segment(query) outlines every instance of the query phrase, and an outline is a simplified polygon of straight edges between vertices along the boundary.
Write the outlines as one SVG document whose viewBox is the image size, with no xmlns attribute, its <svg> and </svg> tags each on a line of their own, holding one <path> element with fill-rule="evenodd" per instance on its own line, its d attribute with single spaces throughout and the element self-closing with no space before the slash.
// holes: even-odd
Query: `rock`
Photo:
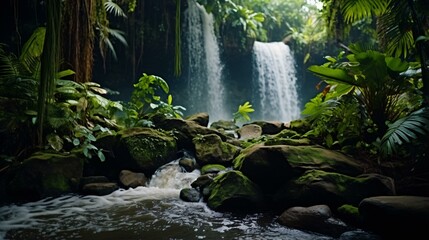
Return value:
<svg viewBox="0 0 429 240">
<path fill-rule="evenodd" d="M 429 197 L 413 196 L 377 196 L 364 199 L 359 205 L 359 211 L 365 226 L 387 239 L 397 239 L 401 238 L 406 239 L 423 239 L 429 235 Z"/>
<path fill-rule="evenodd" d="M 80 185 L 79 189 L 82 189 L 83 186 L 87 184 L 94 183 L 105 183 L 109 182 L 109 179 L 107 177 L 103 176 L 89 176 L 85 177 L 81 177 L 79 186 Z"/>
<path fill-rule="evenodd" d="M 195 180 L 195 181 L 191 183 L 191 186 L 194 188 L 199 188 L 201 189 L 208 185 L 212 183 L 214 178 L 217 175 L 215 174 L 204 174 L 200 176 Z"/>
<path fill-rule="evenodd" d="M 339 220 L 332 218 L 331 210 L 328 206 L 324 205 L 315 205 L 307 208 L 303 207 L 293 207 L 288 209 L 277 219 L 279 223 L 288 227 L 304 230 L 316 232 L 336 237 L 349 230 L 349 229 L 344 223 Z"/>
<path fill-rule="evenodd" d="M 222 165 L 218 164 L 207 164 L 201 168 L 201 174 L 207 174 L 212 173 L 217 174 L 218 172 L 226 170 L 226 167 Z"/>
<path fill-rule="evenodd" d="M 357 177 L 353 177 L 342 174 L 322 171 L 320 170 L 309 170 L 300 177 L 292 181 L 288 185 L 284 187 L 284 192 L 280 191 L 276 197 L 279 202 L 299 203 L 307 205 L 322 204 L 326 204 L 332 207 L 336 208 L 344 204 L 351 204 L 358 205 L 361 200 L 368 197 L 382 195 L 394 195 L 395 191 L 393 187 L 393 180 L 388 177 L 376 174 L 365 175 Z"/>
<path fill-rule="evenodd" d="M 87 184 L 82 187 L 82 193 L 86 195 L 95 195 L 100 196 L 107 195 L 117 190 L 118 189 L 118 185 L 116 183 L 112 183 L 111 182 L 107 183 L 91 183 Z"/>
<path fill-rule="evenodd" d="M 137 188 L 135 187 L 141 186 L 145 186 L 147 181 L 147 177 L 142 173 L 137 173 L 127 170 L 122 170 L 119 175 L 119 179 L 121 184 L 126 187 Z"/>
<path fill-rule="evenodd" d="M 301 137 L 301 135 L 297 132 L 293 130 L 287 129 L 285 129 L 280 132 L 279 133 L 272 136 L 274 138 L 283 138 L 296 139 L 300 139 Z"/>
<path fill-rule="evenodd" d="M 180 199 L 187 202 L 199 202 L 200 198 L 201 200 L 201 195 L 199 191 L 193 188 L 185 188 L 180 191 Z"/>
<path fill-rule="evenodd" d="M 195 122 L 196 123 L 201 126 L 206 127 L 208 127 L 209 120 L 209 116 L 208 113 L 204 112 L 200 113 L 197 113 L 190 116 L 186 118 L 186 120 Z"/>
<path fill-rule="evenodd" d="M 182 157 L 179 161 L 179 165 L 183 167 L 187 172 L 191 172 L 195 170 L 197 168 L 198 164 L 197 164 L 195 159 L 194 158 L 186 157 Z"/>
<path fill-rule="evenodd" d="M 165 119 L 157 123 L 156 126 L 165 130 L 174 130 L 175 136 L 177 139 L 177 144 L 179 149 L 185 149 L 193 151 L 196 150 L 192 140 L 199 135 L 203 135 L 214 134 L 218 135 L 222 140 L 222 141 L 226 141 L 226 136 L 215 130 L 210 128 L 204 127 L 200 125 L 193 121 L 184 120 L 180 119 Z"/>
<path fill-rule="evenodd" d="M 196 160 L 199 165 L 214 164 L 231 164 L 232 160 L 237 156 L 240 150 L 239 148 L 231 144 L 222 141 L 222 140 L 218 135 L 214 134 L 208 134 L 210 135 L 199 136 L 194 138 L 193 142 L 195 146 Z"/>
<path fill-rule="evenodd" d="M 311 130 L 311 126 L 309 122 L 305 120 L 301 119 L 297 119 L 299 120 L 294 120 L 285 125 L 286 128 L 292 130 L 293 130 L 300 134 L 304 134 L 309 131 Z"/>
<path fill-rule="evenodd" d="M 252 124 L 260 126 L 262 130 L 262 134 L 270 134 L 268 135 L 276 134 L 280 132 L 284 129 L 285 129 L 285 126 L 283 122 L 273 121 L 255 121 L 250 124 Z M 248 124 L 244 124 L 245 127 Z"/>
<path fill-rule="evenodd" d="M 232 121 L 220 120 L 219 121 L 213 122 L 210 126 L 210 128 L 217 129 L 217 130 L 221 129 L 226 130 L 236 130 L 240 128 Z"/>
<path fill-rule="evenodd" d="M 37 152 L 22 162 L 22 164 L 15 169 L 11 175 L 11 179 L 6 190 L 9 196 L 16 201 L 33 201 L 48 197 L 55 197 L 67 193 L 73 192 L 78 189 L 80 178 L 81 180 L 83 169 L 83 159 L 80 158 L 73 154 L 63 154 L 47 152 Z"/>
<path fill-rule="evenodd" d="M 227 210 L 228 211 L 253 210 L 257 209 L 262 200 L 262 196 L 261 195 L 258 187 L 239 171 L 230 171 L 225 173 L 221 174 L 214 178 L 214 181 L 209 185 L 210 193 L 207 202 L 208 207 L 214 210 L 219 211 Z"/>
<path fill-rule="evenodd" d="M 348 231 L 343 233 L 339 238 L 339 240 L 380 240 L 382 239 L 378 236 L 374 234 L 362 231 L 363 230 L 355 230 L 353 231 Z"/>
<path fill-rule="evenodd" d="M 264 146 L 282 145 L 301 146 L 307 146 L 311 144 L 310 140 L 306 138 L 295 139 L 285 138 L 272 138 L 265 141 Z"/>
<path fill-rule="evenodd" d="M 150 177 L 156 169 L 174 159 L 177 149 L 176 141 L 174 137 L 153 129 L 147 128 L 132 128 L 119 132 L 121 139 L 121 149 L 119 149 L 117 154 L 120 159 L 116 159 L 122 163 L 127 163 L 120 169 L 128 169 L 144 173 Z M 117 169 L 119 175 L 119 168 L 118 170 Z"/>
<path fill-rule="evenodd" d="M 284 185 L 290 179 L 298 175 L 308 169 L 321 169 L 329 171 L 337 171 L 341 173 L 356 175 L 362 173 L 362 168 L 355 160 L 340 153 L 328 150 L 323 148 L 312 146 L 291 146 L 285 145 L 265 146 L 261 144 L 256 144 L 242 151 L 240 155 L 233 160 L 234 168 L 241 171 L 250 179 L 257 184 L 266 192 L 273 192 Z"/>
<path fill-rule="evenodd" d="M 242 151 L 242 153 L 233 161 L 234 165 L 234 169 L 239 170 L 253 182 L 257 184 L 265 193 L 272 193 L 282 186 L 296 174 L 291 166 L 288 162 L 286 157 L 281 150 L 281 148 L 267 147 L 260 145 L 256 145 Z"/>
<path fill-rule="evenodd" d="M 345 204 L 337 208 L 337 213 L 340 218 L 347 223 L 356 226 L 361 226 L 361 220 L 358 207 L 349 204 Z"/>
<path fill-rule="evenodd" d="M 259 126 L 255 124 L 249 124 L 240 128 L 237 132 L 239 134 L 240 138 L 240 140 L 244 140 L 253 139 L 260 137 L 262 134 L 262 128 Z"/>
</svg>

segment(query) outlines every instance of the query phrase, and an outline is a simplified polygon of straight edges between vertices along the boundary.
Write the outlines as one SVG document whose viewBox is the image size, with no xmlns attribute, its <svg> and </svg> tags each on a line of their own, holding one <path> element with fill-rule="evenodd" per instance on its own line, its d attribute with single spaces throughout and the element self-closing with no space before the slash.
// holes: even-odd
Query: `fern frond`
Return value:
<svg viewBox="0 0 429 240">
<path fill-rule="evenodd" d="M 396 151 L 398 146 L 404 143 L 409 143 L 413 140 L 418 139 L 418 137 L 423 135 L 427 135 L 429 131 L 429 108 L 423 108 L 418 110 L 403 118 L 399 119 L 393 123 L 388 125 L 388 129 L 386 133 L 381 140 L 381 151 L 385 154 L 390 155 Z"/>
</svg>

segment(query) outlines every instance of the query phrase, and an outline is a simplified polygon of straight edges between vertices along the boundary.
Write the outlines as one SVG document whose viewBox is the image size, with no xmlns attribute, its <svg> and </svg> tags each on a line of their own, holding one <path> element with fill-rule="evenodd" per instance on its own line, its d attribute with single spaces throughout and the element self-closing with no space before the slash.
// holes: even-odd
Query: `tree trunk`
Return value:
<svg viewBox="0 0 429 240">
<path fill-rule="evenodd" d="M 74 80 L 77 82 L 87 82 L 92 80 L 93 57 L 94 39 L 94 31 L 93 27 L 95 22 L 95 4 L 96 0 L 66 0 L 65 5 L 63 27 L 62 37 L 63 49 L 62 55 L 64 59 L 65 68 L 69 68 L 75 71 Z"/>
<path fill-rule="evenodd" d="M 38 113 L 37 118 L 38 140 L 39 146 L 42 146 L 44 142 L 44 124 L 47 117 L 47 105 L 51 103 L 53 99 L 53 93 L 55 86 L 55 79 L 59 63 L 60 39 L 61 8 L 61 2 L 58 0 L 47 0 L 47 26 L 46 33 L 41 61 L 41 73 L 38 97 Z"/>
</svg>

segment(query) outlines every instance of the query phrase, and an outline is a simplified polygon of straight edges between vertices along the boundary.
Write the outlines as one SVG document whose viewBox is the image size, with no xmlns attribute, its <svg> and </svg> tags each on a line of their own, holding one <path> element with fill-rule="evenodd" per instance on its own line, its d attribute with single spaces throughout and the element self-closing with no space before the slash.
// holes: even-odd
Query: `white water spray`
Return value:
<svg viewBox="0 0 429 240">
<path fill-rule="evenodd" d="M 265 120 L 282 121 L 286 122 L 300 118 L 300 111 L 296 84 L 297 80 L 293 57 L 288 46 L 281 42 L 264 43 L 256 41 L 253 48 L 254 54 L 253 64 L 254 64 L 254 78 L 253 82 L 255 90 L 254 91 L 259 104 L 259 109 L 255 110 L 260 112 L 260 118 Z"/>
<path fill-rule="evenodd" d="M 185 31 L 188 67 L 187 76 L 188 91 L 187 95 L 190 101 L 187 106 L 191 112 L 199 112 L 208 111 L 211 121 L 229 118 L 225 112 L 224 94 L 224 90 L 222 82 L 222 76 L 223 66 L 220 60 L 219 45 L 214 30 L 214 20 L 212 14 L 208 14 L 205 9 L 193 0 L 188 0 L 188 8 L 185 13 Z"/>
</svg>

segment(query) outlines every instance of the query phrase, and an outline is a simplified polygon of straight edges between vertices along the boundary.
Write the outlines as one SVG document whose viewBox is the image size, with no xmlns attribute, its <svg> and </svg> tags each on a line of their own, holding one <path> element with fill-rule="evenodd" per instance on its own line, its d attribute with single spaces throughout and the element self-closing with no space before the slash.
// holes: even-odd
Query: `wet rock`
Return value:
<svg viewBox="0 0 429 240">
<path fill-rule="evenodd" d="M 87 184 L 82 187 L 82 193 L 86 195 L 95 195 L 100 196 L 107 195 L 117 190 L 118 189 L 118 185 L 115 183 L 114 183 L 108 182 L 110 183 L 93 183 Z"/>
<path fill-rule="evenodd" d="M 145 173 L 137 173 L 127 170 L 122 170 L 119 175 L 119 179 L 121 184 L 126 187 L 137 188 L 135 187 L 141 186 L 145 186 L 147 182 L 147 177 L 143 174 Z"/>
<path fill-rule="evenodd" d="M 194 158 L 186 157 L 182 157 L 179 161 L 179 165 L 183 167 L 187 172 L 191 172 L 197 168 L 198 164 L 197 164 L 195 159 Z"/>
<path fill-rule="evenodd" d="M 185 188 L 180 191 L 180 199 L 187 202 L 199 202 L 199 201 L 201 198 L 201 193 L 197 190 L 193 188 Z"/>
<path fill-rule="evenodd" d="M 326 205 L 316 205 L 309 207 L 293 207 L 288 209 L 277 219 L 279 223 L 288 227 L 304 230 L 316 232 L 336 237 L 349 230 L 346 224 L 341 221 L 337 219 L 332 218 L 332 214 L 330 208 Z"/>
<path fill-rule="evenodd" d="M 352 231 L 348 231 L 343 233 L 339 238 L 339 240 L 380 240 L 382 239 L 380 236 L 370 233 L 360 230 L 356 230 Z"/>
<path fill-rule="evenodd" d="M 103 176 L 85 176 L 87 177 L 82 177 L 80 181 L 80 188 L 81 190 L 83 186 L 87 184 L 94 183 L 105 183 L 109 182 L 109 179 L 107 177 Z"/>
<path fill-rule="evenodd" d="M 128 166 L 123 167 L 122 169 L 130 169 L 143 172 L 148 175 L 152 175 L 155 170 L 174 159 L 177 149 L 176 139 L 173 136 L 163 132 L 148 128 L 132 128 L 120 132 L 121 140 L 121 149 L 118 149 L 117 154 L 121 158 L 117 160 L 123 162 L 129 162 Z"/>
<path fill-rule="evenodd" d="M 428 236 L 429 232 L 429 197 L 411 196 L 377 196 L 364 199 L 359 205 L 359 211 L 362 217 L 364 225 L 387 239 L 397 239 L 401 238 L 406 239 L 423 239 L 423 236 Z"/>
<path fill-rule="evenodd" d="M 203 187 L 207 186 L 212 183 L 214 178 L 217 175 L 215 174 L 204 174 L 200 176 L 199 176 L 195 181 L 191 183 L 191 186 L 194 188 L 198 188 L 202 189 Z"/>
<path fill-rule="evenodd" d="M 239 171 L 231 171 L 221 174 L 214 178 L 214 181 L 209 185 L 210 193 L 207 202 L 208 206 L 212 209 L 221 211 L 225 210 L 229 211 L 256 210 L 258 206 L 262 201 L 262 196 L 258 187 Z"/>
<path fill-rule="evenodd" d="M 288 185 L 284 187 L 284 191 L 278 201 L 280 202 L 299 203 L 307 205 L 321 204 L 325 204 L 336 208 L 344 204 L 351 204 L 358 205 L 364 198 L 381 195 L 394 195 L 395 191 L 393 185 L 393 180 L 390 178 L 382 175 L 374 174 L 353 177 L 339 173 L 327 172 L 319 170 L 310 170 L 305 172 L 302 176 L 290 182 Z"/>
</svg>

